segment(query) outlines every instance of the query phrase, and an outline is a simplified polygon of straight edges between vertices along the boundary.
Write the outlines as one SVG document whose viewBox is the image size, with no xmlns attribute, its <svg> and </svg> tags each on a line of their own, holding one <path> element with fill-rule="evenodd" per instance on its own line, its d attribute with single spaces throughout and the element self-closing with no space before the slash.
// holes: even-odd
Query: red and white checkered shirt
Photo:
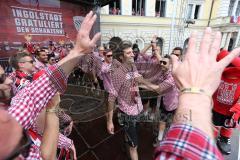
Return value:
<svg viewBox="0 0 240 160">
<path fill-rule="evenodd" d="M 161 95 L 163 95 L 163 101 L 166 110 L 170 111 L 175 110 L 178 104 L 178 90 L 175 84 L 174 78 L 172 77 L 172 73 L 170 70 L 166 71 L 163 70 L 161 65 L 159 64 L 161 63 L 135 63 L 138 70 L 140 70 L 140 72 L 144 79 L 154 84 L 159 85 L 159 86 L 161 90 Z"/>
<path fill-rule="evenodd" d="M 58 148 L 63 148 L 67 150 L 70 150 L 71 146 L 72 148 L 73 141 L 64 135 L 60 133 L 59 132 L 58 144 Z"/>
<path fill-rule="evenodd" d="M 116 98 L 118 99 L 119 107 L 119 109 L 128 115 L 138 115 L 143 109 L 141 98 L 139 94 L 139 90 L 138 85 L 135 79 L 135 78 L 140 76 L 137 70 L 135 65 L 132 66 L 132 70 L 128 70 L 124 65 L 119 65 L 119 62 L 115 64 L 113 61 L 112 66 L 112 72 L 110 73 L 112 82 L 112 88 L 109 88 L 109 94 L 108 101 L 115 102 Z"/>
<path fill-rule="evenodd" d="M 67 77 L 64 73 L 62 69 L 56 64 L 52 66 L 49 66 L 46 70 L 45 74 L 44 74 L 36 80 L 31 83 L 30 83 L 24 88 L 18 92 L 11 102 L 11 106 L 8 109 L 9 114 L 11 114 L 19 123 L 22 127 L 26 130 L 32 127 L 37 117 L 37 116 L 57 92 L 63 93 L 65 91 L 67 84 Z M 40 151 L 38 146 L 34 145 L 32 145 L 29 156 L 27 159 L 40 159 Z"/>
<path fill-rule="evenodd" d="M 222 160 L 224 159 L 222 155 L 219 151 L 214 141 L 210 139 L 207 135 L 200 130 L 187 124 L 173 124 L 170 128 L 166 135 L 164 139 L 160 144 L 160 146 L 156 148 L 155 153 L 155 160 L 163 160 L 167 159 L 172 160 L 182 160 L 186 159 L 195 160 Z"/>
</svg>

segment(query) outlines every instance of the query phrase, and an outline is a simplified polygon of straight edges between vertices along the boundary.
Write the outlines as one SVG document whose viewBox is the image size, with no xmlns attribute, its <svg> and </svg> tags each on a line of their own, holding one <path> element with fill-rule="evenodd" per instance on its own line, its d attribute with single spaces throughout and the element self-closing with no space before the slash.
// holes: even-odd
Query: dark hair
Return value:
<svg viewBox="0 0 240 160">
<path fill-rule="evenodd" d="M 52 54 L 48 54 L 48 62 L 52 57 L 55 58 L 55 54 L 51 53 Z"/>
<path fill-rule="evenodd" d="M 28 53 L 24 52 L 20 52 L 14 55 L 9 58 L 9 63 L 13 68 L 18 69 L 19 69 L 19 65 L 18 64 L 21 58 L 27 57 L 31 57 Z"/>
<path fill-rule="evenodd" d="M 109 42 L 109 49 L 111 49 L 113 53 L 113 56 L 117 56 L 115 55 L 119 54 L 120 50 L 119 52 L 119 47 L 122 42 L 122 39 L 119 37 L 112 37 Z"/>
<path fill-rule="evenodd" d="M 42 47 L 40 48 L 35 51 L 35 55 L 38 56 L 40 55 L 40 52 L 46 52 L 44 51 L 48 49 L 46 47 Z"/>
<path fill-rule="evenodd" d="M 132 47 L 133 48 L 139 48 L 138 45 L 139 44 L 134 43 Z"/>
<path fill-rule="evenodd" d="M 118 50 L 120 43 L 121 45 L 122 39 L 119 37 L 112 37 L 109 42 L 109 47 L 114 53 L 117 49 Z"/>
<path fill-rule="evenodd" d="M 122 54 L 124 50 L 128 48 L 131 48 L 132 47 L 132 43 L 129 41 L 122 41 L 122 42 L 119 47 L 119 50 Z"/>
<path fill-rule="evenodd" d="M 105 49 L 103 53 L 104 56 L 108 53 L 113 51 L 110 49 Z"/>
<path fill-rule="evenodd" d="M 121 62 L 122 60 L 121 61 L 120 56 L 124 55 L 123 54 L 123 51 L 128 48 L 131 48 L 132 47 L 132 43 L 129 41 L 122 41 L 120 45 L 119 46 L 118 52 L 116 54 L 115 52 L 114 58 L 115 58 L 119 61 Z"/>
<path fill-rule="evenodd" d="M 170 55 L 166 54 L 166 56 L 165 54 L 163 58 L 167 58 L 170 59 Z"/>
<path fill-rule="evenodd" d="M 174 51 L 175 50 L 180 50 L 181 55 L 182 55 L 183 49 L 180 47 L 176 47 L 172 50 Z"/>
<path fill-rule="evenodd" d="M 135 51 L 134 56 L 134 60 L 135 62 L 138 58 L 139 54 L 137 54 L 140 53 L 140 48 L 139 50 L 138 44 L 134 43 L 132 48 L 133 50 L 134 53 Z M 136 52 L 137 52 L 137 53 L 136 53 Z"/>
</svg>

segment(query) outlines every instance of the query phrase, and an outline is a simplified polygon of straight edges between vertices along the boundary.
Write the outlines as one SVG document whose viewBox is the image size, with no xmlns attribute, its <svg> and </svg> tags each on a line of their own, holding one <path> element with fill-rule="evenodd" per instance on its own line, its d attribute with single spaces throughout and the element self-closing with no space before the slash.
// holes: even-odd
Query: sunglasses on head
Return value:
<svg viewBox="0 0 240 160">
<path fill-rule="evenodd" d="M 18 146 L 10 156 L 7 156 L 9 157 L 4 160 L 11 160 L 19 156 L 20 155 L 24 157 L 25 158 L 27 158 L 29 154 L 29 152 L 32 142 L 29 136 L 25 130 L 23 132 L 23 136 L 20 142 L 20 146 Z"/>
<path fill-rule="evenodd" d="M 113 56 L 114 55 L 107 55 L 105 56 L 109 58 Z"/>
<path fill-rule="evenodd" d="M 0 84 L 4 83 L 5 79 L 6 81 L 7 76 L 4 72 L 0 77 Z"/>
<path fill-rule="evenodd" d="M 165 61 L 160 61 L 160 64 L 166 65 L 168 63 Z"/>
</svg>

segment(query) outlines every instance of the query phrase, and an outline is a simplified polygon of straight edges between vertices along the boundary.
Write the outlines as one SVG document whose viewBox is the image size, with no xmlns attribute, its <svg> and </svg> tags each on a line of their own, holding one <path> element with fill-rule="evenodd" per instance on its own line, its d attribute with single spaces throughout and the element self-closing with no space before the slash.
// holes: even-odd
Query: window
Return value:
<svg viewBox="0 0 240 160">
<path fill-rule="evenodd" d="M 233 50 L 234 40 L 232 37 L 229 42 L 228 51 L 232 51 Z"/>
<path fill-rule="evenodd" d="M 161 55 L 163 55 L 163 51 L 162 53 L 163 49 L 163 39 L 161 37 L 157 37 L 156 41 L 157 39 L 157 44 L 155 45 L 160 46 L 161 51 Z"/>
<path fill-rule="evenodd" d="M 116 0 L 109 3 L 109 14 L 114 15 L 120 15 L 121 14 L 120 7 L 121 7 L 120 4 L 120 0 Z"/>
<path fill-rule="evenodd" d="M 132 15 L 143 16 L 145 15 L 145 0 L 132 0 Z"/>
<path fill-rule="evenodd" d="M 234 4 L 236 0 L 230 0 L 229 8 L 228 12 L 228 16 L 231 16 L 232 14 L 233 9 L 234 5 Z"/>
<path fill-rule="evenodd" d="M 194 15 L 194 19 L 198 19 L 199 17 L 200 8 L 201 6 L 200 5 L 196 5 Z"/>
<path fill-rule="evenodd" d="M 187 17 L 185 18 L 190 19 L 199 19 L 200 12 L 201 6 L 202 5 L 196 4 L 188 4 L 188 8 Z"/>
<path fill-rule="evenodd" d="M 237 8 L 236 9 L 235 16 L 240 16 L 240 1 L 238 1 Z"/>
<path fill-rule="evenodd" d="M 188 6 L 187 19 L 191 19 L 192 12 L 193 8 L 193 4 L 189 4 Z"/>
<path fill-rule="evenodd" d="M 155 13 L 156 17 L 165 17 L 165 10 L 166 4 L 166 0 L 156 0 L 155 11 L 156 15 Z"/>
</svg>

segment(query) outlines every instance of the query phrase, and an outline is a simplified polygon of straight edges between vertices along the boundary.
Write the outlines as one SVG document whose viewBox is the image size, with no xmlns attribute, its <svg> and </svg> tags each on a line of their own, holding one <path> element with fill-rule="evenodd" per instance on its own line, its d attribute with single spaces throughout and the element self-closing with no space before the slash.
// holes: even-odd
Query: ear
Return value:
<svg viewBox="0 0 240 160">
<path fill-rule="evenodd" d="M 119 57 L 122 61 L 123 59 L 123 55 L 120 55 Z"/>
</svg>

